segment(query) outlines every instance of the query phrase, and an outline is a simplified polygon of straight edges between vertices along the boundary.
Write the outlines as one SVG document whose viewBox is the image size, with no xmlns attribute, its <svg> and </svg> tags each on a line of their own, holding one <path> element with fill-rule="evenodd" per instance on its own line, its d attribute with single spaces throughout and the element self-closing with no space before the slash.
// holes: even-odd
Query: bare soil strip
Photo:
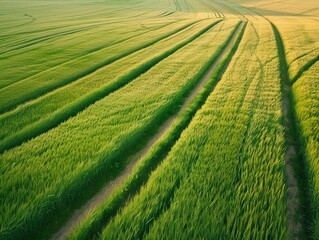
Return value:
<svg viewBox="0 0 319 240">
<path fill-rule="evenodd" d="M 58 232 L 53 235 L 52 239 L 65 239 L 72 230 L 84 219 L 86 215 L 105 200 L 114 190 L 118 186 L 131 174 L 134 168 L 139 161 L 152 147 L 156 141 L 160 139 L 173 123 L 181 112 L 185 110 L 190 102 L 194 99 L 199 91 L 209 79 L 213 72 L 221 61 L 223 57 L 226 53 L 232 46 L 240 29 L 240 25 L 239 25 L 228 43 L 221 53 L 213 63 L 205 74 L 201 79 L 196 86 L 185 100 L 182 106 L 179 111 L 169 118 L 166 121 L 159 129 L 156 134 L 152 137 L 143 149 L 131 157 L 131 162 L 127 166 L 123 172 L 118 175 L 115 179 L 109 182 L 92 198 L 84 205 L 79 209 L 75 211 L 68 221 Z"/>
</svg>

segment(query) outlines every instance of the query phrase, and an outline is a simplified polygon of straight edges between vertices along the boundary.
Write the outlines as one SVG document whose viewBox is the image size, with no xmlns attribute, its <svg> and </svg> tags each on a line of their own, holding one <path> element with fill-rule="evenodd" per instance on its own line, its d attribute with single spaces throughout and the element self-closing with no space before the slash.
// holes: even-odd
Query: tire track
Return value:
<svg viewBox="0 0 319 240">
<path fill-rule="evenodd" d="M 29 140 L 57 126 L 62 122 L 74 116 L 79 112 L 82 111 L 90 105 L 101 99 L 105 97 L 109 94 L 123 87 L 132 81 L 140 75 L 144 73 L 150 69 L 155 65 L 164 59 L 173 54 L 181 48 L 193 41 L 197 38 L 222 21 L 223 20 L 219 20 L 209 25 L 200 31 L 196 34 L 176 45 L 176 46 L 160 55 L 134 69 L 127 74 L 123 76 L 116 82 L 112 84 L 107 84 L 96 90 L 87 94 L 75 101 L 59 109 L 51 114 L 47 117 L 40 120 L 31 125 L 24 128 L 20 131 L 11 135 L 2 141 L 0 143 L 0 154 L 7 150 L 20 145 L 24 142 Z"/>
<path fill-rule="evenodd" d="M 291 79 L 291 83 L 292 85 L 301 77 L 304 72 L 308 70 L 318 61 L 319 61 L 319 55 L 316 56 L 316 57 L 310 60 L 310 61 L 300 68 L 296 75 Z"/>
<path fill-rule="evenodd" d="M 102 23 L 104 24 L 99 24 L 91 26 L 88 26 L 80 28 L 74 30 L 70 30 L 62 32 L 56 33 L 50 35 L 39 37 L 25 41 L 25 42 L 19 45 L 16 45 L 10 49 L 0 52 L 0 55 L 6 54 L 7 53 L 25 48 L 36 44 L 41 43 L 45 41 L 53 39 L 58 37 L 65 36 L 75 33 L 83 32 L 84 31 L 93 29 L 106 24 L 108 23 Z"/>
<path fill-rule="evenodd" d="M 65 77 L 65 78 L 57 82 L 52 82 L 51 84 L 36 88 L 31 89 L 27 89 L 30 91 L 23 95 L 21 94 L 18 96 L 13 95 L 13 99 L 9 99 L 3 98 L 2 106 L 0 104 L 0 114 L 7 112 L 15 108 L 19 105 L 35 99 L 43 95 L 56 89 L 71 83 L 92 73 L 103 67 L 104 67 L 118 60 L 136 52 L 142 49 L 149 47 L 157 42 L 166 38 L 173 34 L 183 30 L 192 25 L 203 20 L 197 20 L 197 21 L 187 24 L 175 30 L 163 35 L 159 37 L 154 40 L 147 42 L 116 56 L 111 57 L 92 66 L 88 68 L 83 70 L 72 76 Z M 21 82 L 28 80 L 27 79 L 11 85 L 0 90 L 0 94 L 4 95 L 8 93 L 13 88 L 21 84 Z M 15 89 L 10 92 L 16 92 L 16 89 Z"/>
<path fill-rule="evenodd" d="M 290 79 L 289 80 L 288 67 L 283 42 L 279 32 L 275 25 L 269 21 L 272 27 L 276 39 L 280 64 L 282 99 L 283 125 L 285 132 L 286 150 L 285 154 L 286 168 L 286 175 L 287 193 L 288 197 L 287 204 L 287 223 L 289 239 L 300 239 L 309 238 L 312 234 L 312 230 L 314 225 L 313 220 L 313 214 L 311 211 L 311 201 L 309 189 L 307 187 L 308 181 L 306 171 L 306 162 L 304 153 L 302 149 L 302 138 L 299 127 L 298 120 L 296 117 Z"/>
<path fill-rule="evenodd" d="M 287 226 L 289 239 L 307 239 L 314 234 L 312 234 L 314 223 L 313 213 L 311 209 L 312 205 L 310 196 L 311 196 L 308 184 L 309 182 L 306 170 L 306 159 L 302 144 L 303 140 L 299 126 L 298 120 L 295 113 L 294 102 L 291 82 L 289 76 L 285 50 L 283 41 L 277 28 L 270 20 L 258 13 L 249 9 L 242 7 L 253 14 L 250 15 L 257 15 L 263 18 L 271 25 L 276 41 L 278 52 L 281 84 L 282 100 L 282 112 L 283 118 L 282 123 L 284 130 L 286 146 L 285 157 L 285 168 L 287 192 Z"/>
<path fill-rule="evenodd" d="M 235 52 L 243 34 L 246 25 L 240 22 L 235 28 L 229 39 L 225 41 L 225 46 L 221 49 L 221 53 L 213 60 L 210 66 L 198 83 L 191 91 L 179 110 L 179 111 L 165 121 L 154 136 L 153 135 L 144 148 L 132 156 L 130 163 L 121 174 L 117 176 L 114 180 L 106 184 L 96 195 L 77 211 L 75 213 L 70 220 L 58 233 L 53 236 L 53 239 L 63 239 L 85 218 L 87 214 L 99 205 L 120 185 L 131 175 L 137 164 L 154 146 L 170 129 L 178 117 L 185 111 L 190 111 L 188 118 L 181 123 L 182 125 L 175 126 L 176 130 L 173 128 L 173 132 L 177 131 L 171 142 L 163 146 L 158 155 L 156 154 L 157 159 L 152 163 L 147 164 L 143 170 L 145 174 L 142 174 L 141 179 L 135 177 L 133 185 L 137 184 L 139 186 L 130 186 L 129 188 L 125 188 L 125 196 L 122 196 L 120 206 L 114 206 L 118 209 L 111 209 L 112 215 L 102 217 L 101 221 L 92 227 L 95 231 L 100 233 L 102 225 L 107 222 L 115 215 L 119 208 L 125 204 L 125 200 L 132 197 L 129 192 L 133 187 L 137 188 L 134 192 L 138 190 L 144 182 L 146 182 L 149 176 L 148 172 L 152 171 L 166 156 L 168 154 L 169 150 L 179 138 L 183 130 L 186 128 L 197 111 L 204 103 L 206 99 L 214 89 L 228 65 L 234 52 Z M 209 81 L 212 74 L 216 69 L 217 67 L 220 72 L 212 82 Z M 199 94 L 200 90 L 207 84 L 210 83 L 205 92 Z M 176 184 L 175 188 L 173 189 L 172 194 L 168 194 L 168 196 L 172 196 L 176 188 L 180 185 Z M 222 57 L 224 57 L 231 48 L 231 51 L 224 61 Z M 200 94 L 200 100 L 195 101 L 195 106 L 194 103 L 194 99 Z M 92 239 L 94 236 L 85 236 L 84 239 Z M 168 197 L 168 208 L 170 200 L 172 197 Z"/>
<path fill-rule="evenodd" d="M 215 2 L 219 4 L 226 8 L 235 15 L 238 16 L 240 16 L 241 19 L 247 21 L 249 21 L 245 16 L 236 10 L 232 7 L 229 6 L 229 5 L 222 3 L 218 1 L 218 3 L 217 1 Z"/>
<path fill-rule="evenodd" d="M 84 57 L 91 54 L 94 54 L 106 48 L 113 47 L 118 45 L 126 41 L 128 41 L 137 37 L 140 37 L 153 31 L 155 31 L 168 26 L 176 23 L 180 21 L 175 21 L 177 22 L 174 22 L 159 26 L 151 29 L 142 33 L 138 33 L 127 38 L 121 39 L 114 42 L 108 43 L 92 49 L 85 51 L 85 53 L 76 57 L 60 63 L 49 68 L 31 75 L 18 80 L 4 86 L 0 87 L 0 90 L 4 89 L 12 85 L 17 83 L 28 79 L 29 78 L 35 77 L 40 74 L 42 74 L 52 69 L 57 68 L 73 61 L 75 61 Z M 23 53 L 25 53 L 31 51 L 32 51 L 32 49 L 30 50 Z M 0 60 L 3 59 L 0 56 Z"/>
<path fill-rule="evenodd" d="M 126 18 L 124 18 L 121 20 L 114 21 L 110 22 L 106 22 L 92 25 L 79 28 L 74 30 L 75 29 L 68 30 L 61 32 L 55 33 L 48 35 L 24 41 L 24 42 L 17 45 L 15 42 L 14 46 L 10 49 L 0 52 L 0 56 L 4 54 L 9 52 L 18 50 L 49 40 L 59 37 L 64 36 L 70 35 L 70 34 L 82 32 L 88 30 L 94 29 L 101 26 L 106 25 L 127 21 L 129 19 L 145 15 L 153 11 L 149 11 L 138 15 Z"/>
<path fill-rule="evenodd" d="M 225 17 L 223 13 L 218 10 L 213 6 L 211 4 L 205 3 L 202 1 L 202 4 L 208 8 L 208 10 L 210 10 L 214 13 L 216 18 L 223 18 Z"/>
</svg>

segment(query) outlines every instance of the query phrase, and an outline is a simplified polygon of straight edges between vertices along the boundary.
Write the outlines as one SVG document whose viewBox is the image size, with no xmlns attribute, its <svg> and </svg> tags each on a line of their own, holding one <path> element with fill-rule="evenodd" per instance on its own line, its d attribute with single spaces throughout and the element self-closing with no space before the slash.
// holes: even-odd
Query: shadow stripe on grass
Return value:
<svg viewBox="0 0 319 240">
<path fill-rule="evenodd" d="M 297 82 L 300 77 L 301 77 L 304 72 L 308 70 L 318 61 L 319 61 L 319 55 L 317 56 L 316 57 L 312 59 L 307 63 L 299 69 L 299 70 L 295 76 L 291 81 L 291 85 L 292 85 L 296 82 Z"/>
</svg>

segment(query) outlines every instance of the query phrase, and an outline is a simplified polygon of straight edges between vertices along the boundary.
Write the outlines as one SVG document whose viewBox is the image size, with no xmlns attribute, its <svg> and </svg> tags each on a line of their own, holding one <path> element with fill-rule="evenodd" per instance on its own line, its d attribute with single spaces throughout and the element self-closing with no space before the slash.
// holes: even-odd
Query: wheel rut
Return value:
<svg viewBox="0 0 319 240">
<path fill-rule="evenodd" d="M 307 185 L 308 181 L 307 178 L 305 156 L 302 150 L 302 138 L 295 112 L 291 81 L 289 80 L 288 67 L 283 42 L 279 32 L 275 25 L 269 21 L 273 29 L 277 44 L 280 65 L 282 98 L 282 109 L 283 119 L 282 123 L 284 128 L 286 146 L 285 155 L 286 166 L 285 164 L 287 194 L 287 226 L 289 239 L 306 239 L 310 238 L 313 227 L 311 208 L 312 207 L 309 189 Z"/>
<path fill-rule="evenodd" d="M 156 134 L 150 139 L 144 148 L 137 153 L 130 157 L 131 161 L 123 171 L 113 180 L 107 183 L 98 193 L 79 209 L 75 211 L 73 215 L 69 219 L 66 224 L 55 233 L 52 238 L 58 240 L 66 238 L 70 233 L 86 216 L 89 213 L 106 199 L 119 185 L 123 183 L 126 178 L 132 173 L 134 168 L 142 157 L 150 150 L 153 146 L 169 129 L 177 118 L 188 106 L 197 95 L 198 93 L 209 79 L 213 72 L 218 66 L 221 62 L 224 56 L 229 50 L 233 45 L 240 30 L 243 23 L 240 23 L 232 34 L 226 45 L 223 49 L 219 55 L 213 62 L 204 75 L 197 84 L 192 90 L 186 98 L 184 102 L 178 112 L 168 118 L 158 130 Z"/>
</svg>

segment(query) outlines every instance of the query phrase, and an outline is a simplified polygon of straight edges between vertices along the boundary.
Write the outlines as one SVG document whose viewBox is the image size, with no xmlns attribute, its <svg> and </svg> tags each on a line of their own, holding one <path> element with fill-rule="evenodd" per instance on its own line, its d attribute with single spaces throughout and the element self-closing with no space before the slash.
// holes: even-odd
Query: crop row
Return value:
<svg viewBox="0 0 319 240">
<path fill-rule="evenodd" d="M 65 210 L 67 206 L 81 194 L 80 189 L 84 189 L 91 180 L 95 180 L 99 176 L 110 176 L 118 166 L 125 165 L 125 154 L 135 151 L 138 146 L 136 143 L 145 140 L 156 127 L 178 108 L 180 102 L 194 86 L 210 64 L 221 45 L 229 36 L 236 23 L 232 21 L 226 21 L 217 25 L 156 65 L 150 70 L 129 84 L 92 105 L 75 117 L 70 119 L 44 134 L 20 146 L 7 151 L 1 155 L 1 182 L 4 183 L 0 191 L 1 211 L 1 235 L 16 238 L 29 234 L 33 229 L 37 229 L 41 223 L 49 221 L 52 216 L 46 213 L 51 212 L 55 215 Z"/>
<path fill-rule="evenodd" d="M 28 4 L 11 2 L 7 2 L 1 5 L 1 15 L 6 21 L 6 28 L 1 28 L 3 35 L 3 40 L 0 45 L 0 54 L 6 52 L 10 52 L 14 49 L 18 49 L 36 44 L 40 41 L 45 39 L 50 40 L 64 33 L 75 31 L 96 26 L 109 25 L 114 25 L 118 23 L 125 22 L 129 19 L 134 19 L 138 21 L 155 17 L 148 14 L 149 10 L 137 8 L 136 4 L 132 4 L 130 9 L 124 8 L 119 3 L 115 4 L 110 2 L 104 5 L 100 5 L 100 8 L 93 4 L 82 4 L 78 2 L 78 5 L 67 3 L 49 3 L 37 5 L 37 3 Z M 21 7 L 20 9 L 17 5 Z"/>
<path fill-rule="evenodd" d="M 318 114 L 319 108 L 318 99 L 319 89 L 316 83 L 319 66 L 318 62 L 319 58 L 319 47 L 315 37 L 319 30 L 316 23 L 313 19 L 303 19 L 301 22 L 299 19 L 293 18 L 295 20 L 292 26 L 287 19 L 280 21 L 274 20 L 282 36 L 286 53 L 292 92 L 291 95 L 293 105 L 294 103 L 293 115 L 295 115 L 296 135 L 300 143 L 300 148 L 298 152 L 300 159 L 296 164 L 299 171 L 297 177 L 303 189 L 302 195 L 303 205 L 303 213 L 305 220 L 306 230 L 306 234 L 310 237 L 317 239 L 319 235 L 319 194 L 318 175 L 319 169 L 317 161 L 319 156 L 318 151 L 319 147 L 318 142 L 318 134 L 319 118 Z"/>
<path fill-rule="evenodd" d="M 152 174 L 148 182 L 139 193 L 105 228 L 102 235 L 103 239 L 203 239 L 283 239 L 287 238 L 284 154 L 285 141 L 282 120 L 281 92 L 278 57 L 275 38 L 269 23 L 262 19 L 249 22 L 238 50 L 221 80 L 202 108 L 196 115 L 162 164 Z"/>
</svg>

